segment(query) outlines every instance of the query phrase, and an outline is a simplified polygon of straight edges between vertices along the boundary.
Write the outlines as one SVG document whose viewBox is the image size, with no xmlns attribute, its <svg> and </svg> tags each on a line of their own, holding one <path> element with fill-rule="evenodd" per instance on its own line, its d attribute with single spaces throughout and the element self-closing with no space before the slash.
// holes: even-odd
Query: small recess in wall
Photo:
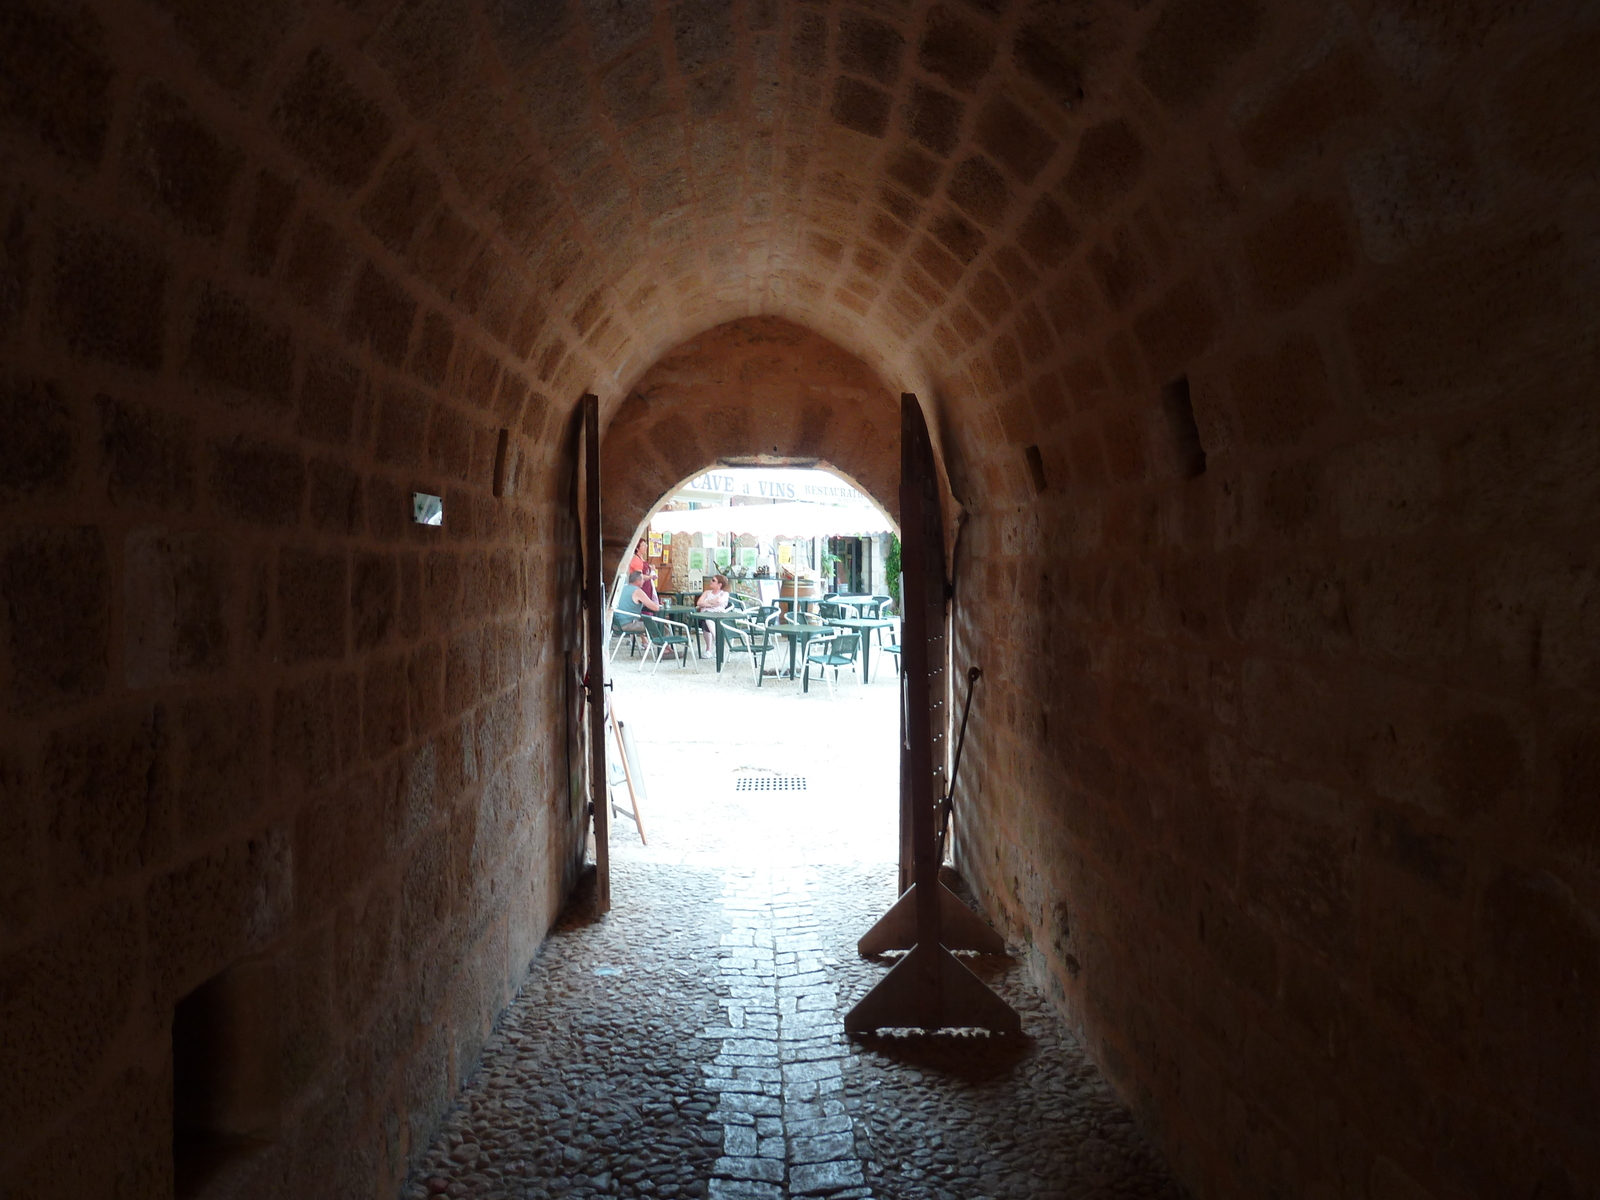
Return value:
<svg viewBox="0 0 1600 1200">
<path fill-rule="evenodd" d="M 1194 413 L 1188 377 L 1184 375 L 1162 387 L 1162 400 L 1179 471 L 1186 478 L 1192 478 L 1206 472 L 1207 458 Z"/>
<path fill-rule="evenodd" d="M 236 1161 L 279 1136 L 280 1068 L 281 1053 L 275 966 L 265 958 L 248 958 L 238 961 L 175 1005 L 172 1026 L 174 1195 L 182 1200 L 205 1193 L 209 1181 Z"/>
<path fill-rule="evenodd" d="M 419 524 L 435 526 L 441 526 L 443 514 L 442 497 L 420 493 L 413 493 L 413 509 L 414 521 Z"/>
<path fill-rule="evenodd" d="M 503 427 L 498 434 L 494 467 L 492 493 L 497 498 L 504 496 L 506 472 L 509 448 L 509 431 Z"/>
<path fill-rule="evenodd" d="M 1045 492 L 1047 488 L 1047 480 L 1042 455 L 1037 445 L 1030 445 L 1025 448 L 1025 457 L 1036 495 Z"/>
</svg>

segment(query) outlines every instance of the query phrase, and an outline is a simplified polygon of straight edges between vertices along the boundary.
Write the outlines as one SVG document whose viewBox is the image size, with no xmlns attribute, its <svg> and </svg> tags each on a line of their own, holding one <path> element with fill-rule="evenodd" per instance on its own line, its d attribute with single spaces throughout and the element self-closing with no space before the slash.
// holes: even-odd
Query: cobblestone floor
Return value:
<svg viewBox="0 0 1600 1200">
<path fill-rule="evenodd" d="M 804 696 L 782 682 L 707 671 L 643 675 L 619 662 L 617 703 L 633 721 L 649 789 L 644 813 L 648 847 L 625 820 L 614 833 L 613 911 L 598 922 L 577 902 L 552 932 L 527 982 L 484 1052 L 480 1067 L 404 1191 L 408 1199 L 440 1194 L 501 1200 L 597 1196 L 774 1200 L 788 1196 L 941 1200 L 1181 1196 L 1130 1119 L 1014 959 L 981 960 L 974 967 L 1023 1015 L 1024 1037 L 1013 1046 L 981 1038 L 845 1039 L 841 1016 L 884 973 L 888 964 L 859 960 L 853 942 L 893 900 L 895 677 Z M 753 771 L 805 776 L 805 794 L 736 793 L 732 780 Z"/>
</svg>

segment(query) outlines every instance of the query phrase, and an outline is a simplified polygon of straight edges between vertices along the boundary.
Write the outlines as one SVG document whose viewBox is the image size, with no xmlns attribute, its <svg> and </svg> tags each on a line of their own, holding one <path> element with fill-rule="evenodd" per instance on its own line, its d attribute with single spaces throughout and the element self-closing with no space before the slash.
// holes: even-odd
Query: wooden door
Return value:
<svg viewBox="0 0 1600 1200">
<path fill-rule="evenodd" d="M 902 947 L 910 950 L 845 1016 L 845 1031 L 858 1034 L 891 1027 L 916 1027 L 930 1030 L 981 1027 L 1007 1036 L 1020 1033 L 1020 1017 L 951 954 L 950 947 L 991 951 L 1005 944 L 939 882 L 935 827 L 937 799 L 943 794 L 947 671 L 944 542 L 936 465 L 926 423 L 915 395 L 902 396 L 902 468 L 900 500 L 902 534 L 901 811 L 901 899 L 857 944 L 864 955 Z"/>
<path fill-rule="evenodd" d="M 902 651 L 901 891 L 924 879 L 931 881 L 923 890 L 931 896 L 938 865 L 933 859 L 935 807 L 943 793 L 946 662 L 944 541 L 937 470 L 926 421 L 916 396 L 906 393 L 902 398 L 900 507 L 902 527 L 903 612 Z M 937 929 L 938 916 L 935 908 L 930 929 Z"/>
<path fill-rule="evenodd" d="M 947 701 L 946 588 L 943 529 L 936 463 L 926 422 L 915 395 L 902 396 L 901 470 L 902 574 L 902 748 L 899 885 L 902 894 L 916 879 L 916 818 L 924 808 L 931 815 L 944 791 Z M 934 853 L 931 839 L 924 852 Z"/>
<path fill-rule="evenodd" d="M 606 748 L 605 655 L 606 642 L 604 585 L 602 577 L 598 399 L 593 393 L 583 396 L 583 454 L 584 520 L 583 537 L 586 673 L 588 708 L 589 791 L 596 852 L 598 913 L 610 911 L 609 833 L 610 813 Z"/>
<path fill-rule="evenodd" d="M 562 896 L 569 895 L 578 882 L 587 861 L 589 795 L 587 738 L 586 641 L 583 521 L 583 407 L 581 402 L 568 414 L 563 435 L 564 503 L 559 509 L 557 541 L 563 550 L 556 562 L 555 593 L 559 607 L 563 675 L 562 686 L 565 761 L 566 801 L 558 842 L 566 851 L 562 876 Z"/>
</svg>

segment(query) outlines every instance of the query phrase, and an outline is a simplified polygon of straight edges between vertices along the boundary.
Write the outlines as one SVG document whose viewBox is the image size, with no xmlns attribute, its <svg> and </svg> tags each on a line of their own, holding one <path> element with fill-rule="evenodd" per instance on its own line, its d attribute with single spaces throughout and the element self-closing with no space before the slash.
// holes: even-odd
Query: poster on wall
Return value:
<svg viewBox="0 0 1600 1200">
<path fill-rule="evenodd" d="M 741 547 L 739 553 L 739 564 L 741 568 L 748 570 L 753 569 L 756 565 L 758 557 L 758 550 L 753 547 Z"/>
<path fill-rule="evenodd" d="M 778 547 L 778 562 L 782 565 L 788 565 L 792 560 L 792 546 L 788 543 L 780 543 Z"/>
<path fill-rule="evenodd" d="M 670 546 L 672 542 L 672 533 L 669 531 L 664 531 L 659 534 L 661 541 L 664 546 Z"/>
<path fill-rule="evenodd" d="M 649 536 L 649 556 L 652 558 L 660 558 L 662 551 L 663 543 L 660 533 L 652 532 Z"/>
<path fill-rule="evenodd" d="M 694 547 L 689 550 L 688 568 L 692 575 L 703 573 L 706 565 L 705 552 L 704 548 Z"/>
<path fill-rule="evenodd" d="M 731 552 L 729 548 L 725 547 L 716 547 L 713 553 L 713 557 L 718 570 L 725 570 L 730 565 L 731 559 Z"/>
</svg>

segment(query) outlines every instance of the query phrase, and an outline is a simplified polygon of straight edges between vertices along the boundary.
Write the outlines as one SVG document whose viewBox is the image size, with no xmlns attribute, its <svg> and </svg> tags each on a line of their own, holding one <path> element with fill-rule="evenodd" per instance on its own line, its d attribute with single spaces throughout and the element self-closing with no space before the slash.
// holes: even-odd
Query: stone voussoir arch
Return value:
<svg viewBox="0 0 1600 1200">
<path fill-rule="evenodd" d="M 899 399 L 863 360 L 818 333 L 778 316 L 757 316 L 729 320 L 675 346 L 646 371 L 613 412 L 601 440 L 603 564 L 608 576 L 615 574 L 625 554 L 662 501 L 686 481 L 721 463 L 762 459 L 798 461 L 834 471 L 871 498 L 898 523 Z"/>
</svg>

